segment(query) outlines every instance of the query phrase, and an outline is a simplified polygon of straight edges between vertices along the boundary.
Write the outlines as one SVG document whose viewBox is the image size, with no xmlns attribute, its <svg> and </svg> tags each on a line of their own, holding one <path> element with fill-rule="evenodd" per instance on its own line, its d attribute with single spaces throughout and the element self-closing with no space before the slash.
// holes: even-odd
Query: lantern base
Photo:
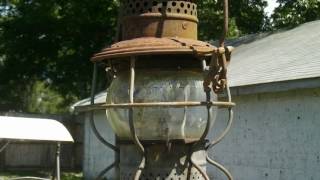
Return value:
<svg viewBox="0 0 320 180">
<path fill-rule="evenodd" d="M 139 179 L 142 180 L 158 179 L 161 180 L 172 180 L 195 179 L 200 180 L 204 179 L 201 173 L 192 165 L 191 160 L 191 156 L 194 163 L 200 167 L 205 174 L 206 170 L 206 158 L 205 143 L 187 144 L 174 143 L 169 145 L 161 144 L 153 144 L 145 145 L 145 151 L 146 165 Z M 139 150 L 135 144 L 129 144 L 119 143 L 120 151 L 120 180 L 130 180 L 134 179 L 135 174 L 138 168 L 142 158 L 142 156 Z"/>
</svg>

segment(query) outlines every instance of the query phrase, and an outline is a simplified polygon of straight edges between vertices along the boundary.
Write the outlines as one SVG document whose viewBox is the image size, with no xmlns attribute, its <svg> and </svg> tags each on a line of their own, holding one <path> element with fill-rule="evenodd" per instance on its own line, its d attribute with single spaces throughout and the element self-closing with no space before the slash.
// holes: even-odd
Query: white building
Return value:
<svg viewBox="0 0 320 180">
<path fill-rule="evenodd" d="M 242 44 L 236 48 L 229 70 L 229 76 L 233 97 L 233 101 L 237 103 L 235 110 L 235 122 L 229 135 L 224 140 L 214 148 L 214 158 L 226 166 L 237 180 L 315 180 L 320 179 L 320 77 L 320 21 L 314 21 L 290 30 L 275 33 L 256 36 L 250 36 L 240 39 L 235 45 Z M 89 126 L 88 115 L 85 122 L 84 164 L 83 164 L 85 179 L 92 179 L 103 169 L 114 161 L 114 155 L 112 151 L 102 145 L 94 136 Z M 110 141 L 114 141 L 114 135 L 107 122 L 104 111 L 96 111 L 95 116 L 96 122 L 100 132 Z M 227 114 L 221 109 L 211 137 L 217 134 L 226 126 Z M 209 166 L 208 171 L 209 175 L 215 179 L 220 180 L 225 179 L 220 172 Z M 104 102 L 106 93 L 102 93 L 96 96 L 96 102 Z M 90 104 L 88 99 L 75 104 L 79 105 Z M 112 171 L 107 175 L 112 177 Z"/>
</svg>

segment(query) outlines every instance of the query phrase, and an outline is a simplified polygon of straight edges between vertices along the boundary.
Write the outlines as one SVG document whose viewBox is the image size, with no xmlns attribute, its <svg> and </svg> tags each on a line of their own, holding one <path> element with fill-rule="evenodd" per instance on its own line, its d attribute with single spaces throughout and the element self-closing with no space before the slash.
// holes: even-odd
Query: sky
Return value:
<svg viewBox="0 0 320 180">
<path fill-rule="evenodd" d="M 272 13 L 275 7 L 277 7 L 278 3 L 277 4 L 276 0 L 267 0 L 268 2 L 268 7 L 266 9 L 267 14 L 270 16 Z"/>
</svg>

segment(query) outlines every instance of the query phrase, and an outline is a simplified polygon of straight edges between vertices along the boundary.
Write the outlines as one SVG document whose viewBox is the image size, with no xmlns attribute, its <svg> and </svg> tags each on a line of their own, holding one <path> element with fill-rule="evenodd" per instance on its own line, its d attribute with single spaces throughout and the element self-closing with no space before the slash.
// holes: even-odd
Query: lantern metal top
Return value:
<svg viewBox="0 0 320 180">
<path fill-rule="evenodd" d="M 179 37 L 193 39 L 197 39 L 197 28 L 198 24 L 197 11 L 197 6 L 194 0 L 190 0 L 144 0 L 122 0 L 120 7 L 120 16 L 122 36 L 121 40 L 125 40 L 137 38 L 142 37 Z"/>
<path fill-rule="evenodd" d="M 143 38 L 138 38 L 130 40 L 122 41 L 112 45 L 110 48 L 105 48 L 99 53 L 95 54 L 91 60 L 96 62 L 97 61 L 114 58 L 144 55 L 149 55 L 172 54 L 193 54 L 196 56 L 209 56 L 218 50 L 218 48 L 208 43 L 196 40 L 191 39 L 179 38 L 164 38 L 147 37 Z"/>
<path fill-rule="evenodd" d="M 115 59 L 119 60 L 124 57 L 147 55 L 165 55 L 186 54 L 190 54 L 196 57 L 201 57 L 210 56 L 216 52 L 218 52 L 218 48 L 208 43 L 197 40 L 197 30 L 198 24 L 196 0 L 120 0 L 120 13 L 118 29 L 119 33 L 117 38 L 119 42 L 112 45 L 111 47 L 103 49 L 101 52 L 94 55 L 91 60 L 94 62 L 110 59 Z"/>
</svg>

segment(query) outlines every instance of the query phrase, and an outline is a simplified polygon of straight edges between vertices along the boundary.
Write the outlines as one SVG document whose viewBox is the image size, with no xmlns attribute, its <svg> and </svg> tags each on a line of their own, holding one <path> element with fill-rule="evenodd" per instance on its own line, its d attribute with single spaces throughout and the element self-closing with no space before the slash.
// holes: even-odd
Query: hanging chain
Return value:
<svg viewBox="0 0 320 180">
<path fill-rule="evenodd" d="M 204 79 L 204 83 L 203 84 L 205 92 L 210 92 L 211 90 L 215 92 L 216 93 L 221 93 L 225 90 L 227 83 L 227 67 L 229 60 L 230 62 L 231 53 L 233 49 L 232 47 L 219 47 L 216 53 L 213 53 L 210 64 L 206 71 L 206 75 Z"/>
<path fill-rule="evenodd" d="M 216 93 L 221 93 L 225 90 L 227 83 L 227 66 L 231 59 L 231 53 L 233 49 L 232 47 L 226 47 L 225 44 L 225 39 L 227 35 L 229 27 L 228 25 L 229 23 L 229 14 L 228 9 L 229 5 L 228 0 L 224 0 L 224 25 L 223 32 L 219 41 L 219 46 L 220 46 L 217 51 L 212 53 L 212 57 L 211 60 L 210 65 L 208 68 L 206 78 L 205 76 L 203 87 L 204 85 L 204 90 L 207 92 L 212 90 Z"/>
<path fill-rule="evenodd" d="M 206 93 L 210 93 L 212 89 L 212 91 L 216 93 L 222 93 L 226 88 L 227 92 L 227 97 L 229 102 L 232 102 L 230 89 L 228 85 L 227 78 L 227 66 L 231 59 L 231 53 L 233 49 L 232 47 L 225 47 L 225 38 L 227 34 L 228 30 L 228 0 L 224 0 L 224 30 L 219 43 L 219 47 L 217 52 L 213 52 L 210 64 L 207 68 L 205 60 L 203 62 L 203 69 L 205 73 L 204 84 L 203 82 L 204 89 Z M 211 142 L 206 146 L 207 160 L 210 164 L 216 167 L 224 173 L 229 180 L 233 180 L 231 173 L 222 165 L 216 162 L 209 157 L 208 150 L 221 141 L 226 135 L 229 131 L 231 127 L 233 120 L 233 112 L 232 107 L 228 108 L 229 112 L 229 118 L 227 127 L 219 137 Z M 209 178 L 205 173 L 202 177 L 206 180 Z M 211 124 L 208 122 L 207 126 Z M 194 167 L 198 169 L 197 166 Z M 210 123 L 210 118 L 209 121 Z"/>
</svg>

